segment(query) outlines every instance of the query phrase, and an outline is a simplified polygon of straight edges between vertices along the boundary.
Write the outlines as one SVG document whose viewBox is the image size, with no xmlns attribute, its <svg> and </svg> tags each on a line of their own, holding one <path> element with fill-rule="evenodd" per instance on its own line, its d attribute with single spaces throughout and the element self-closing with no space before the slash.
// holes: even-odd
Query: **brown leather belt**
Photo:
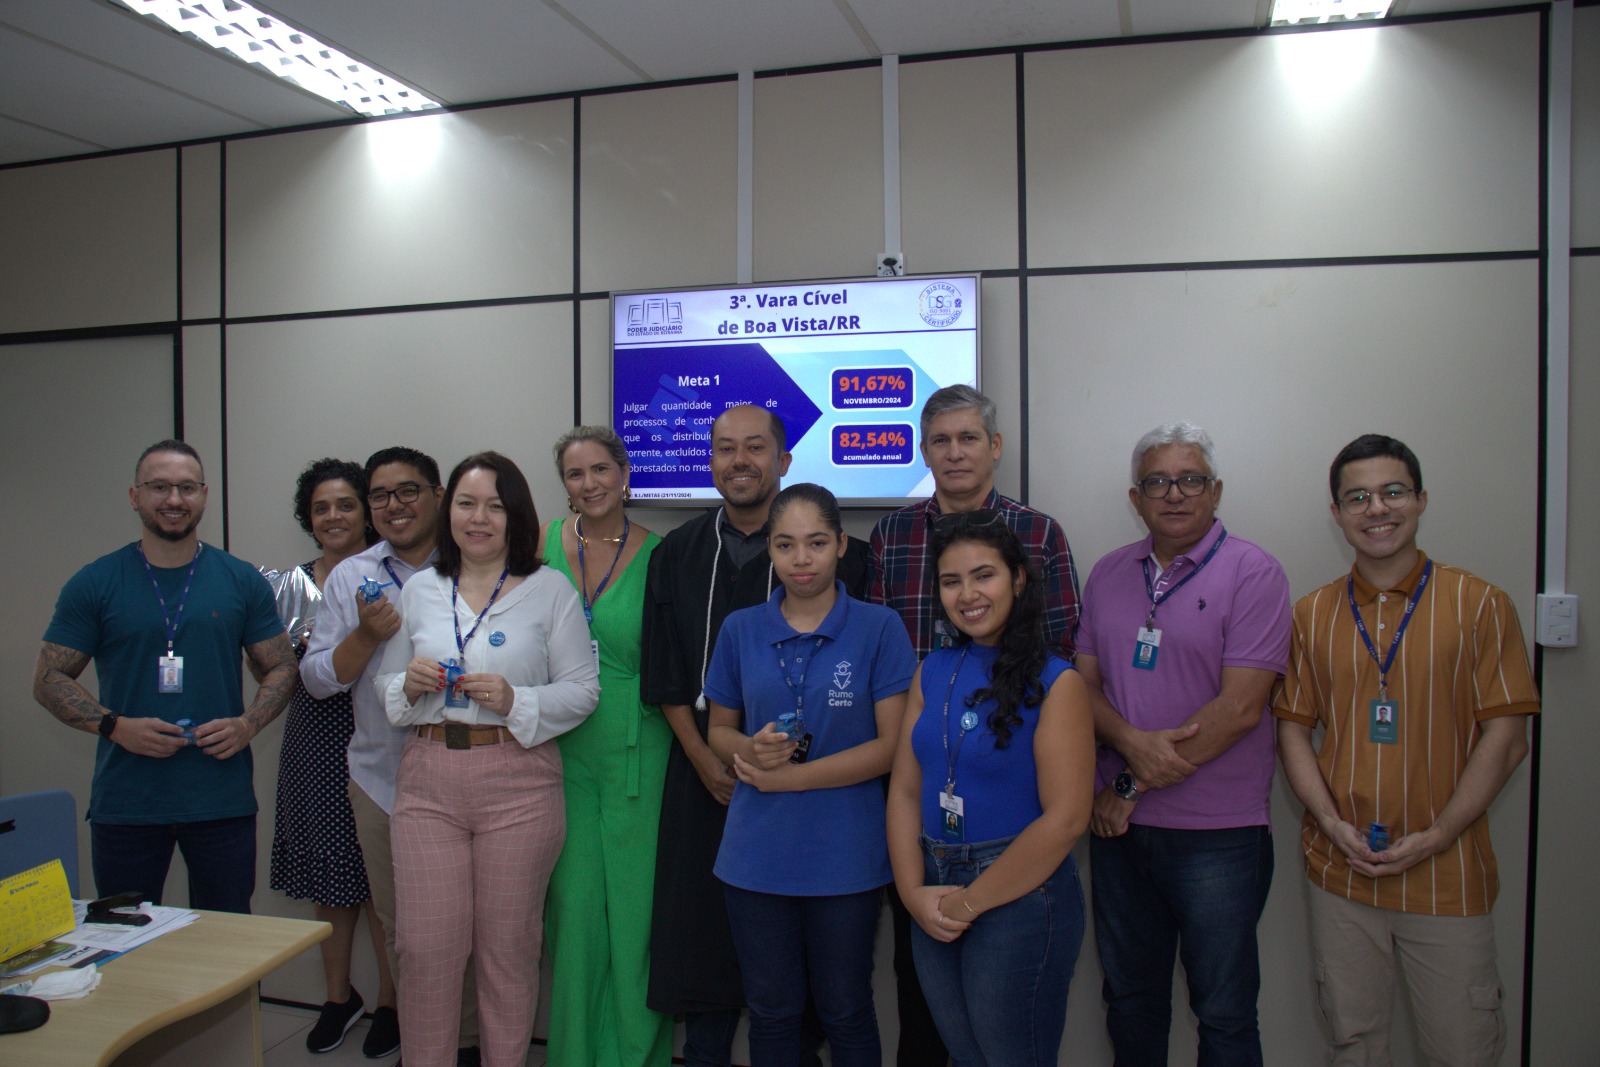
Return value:
<svg viewBox="0 0 1600 1067">
<path fill-rule="evenodd" d="M 490 726 L 477 726 L 456 722 L 439 724 L 423 724 L 415 727 L 416 736 L 426 739 L 444 742 L 449 749 L 467 749 L 474 746 L 491 745 L 514 740 L 510 731 L 506 727 Z"/>
</svg>

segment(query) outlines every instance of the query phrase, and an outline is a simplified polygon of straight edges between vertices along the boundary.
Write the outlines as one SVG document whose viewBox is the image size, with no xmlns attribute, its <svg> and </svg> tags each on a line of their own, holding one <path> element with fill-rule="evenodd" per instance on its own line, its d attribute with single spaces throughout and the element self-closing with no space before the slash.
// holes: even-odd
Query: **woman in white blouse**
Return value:
<svg viewBox="0 0 1600 1067">
<path fill-rule="evenodd" d="M 596 665 L 577 592 L 559 573 L 542 566 L 537 550 L 539 524 L 527 481 L 513 461 L 495 452 L 483 452 L 464 459 L 450 475 L 445 494 L 448 529 L 440 539 L 437 565 L 407 582 L 402 593 L 404 627 L 387 643 L 376 684 L 393 724 L 413 728 L 400 768 L 391 826 L 397 895 L 396 942 L 400 963 L 400 1018 L 405 1061 L 412 1067 L 450 1067 L 455 1063 L 462 978 L 469 953 L 476 965 L 483 1063 L 488 1067 L 520 1067 L 527 1054 L 535 1017 L 545 889 L 565 837 L 560 755 L 552 739 L 579 724 L 596 706 L 599 691 Z"/>
</svg>

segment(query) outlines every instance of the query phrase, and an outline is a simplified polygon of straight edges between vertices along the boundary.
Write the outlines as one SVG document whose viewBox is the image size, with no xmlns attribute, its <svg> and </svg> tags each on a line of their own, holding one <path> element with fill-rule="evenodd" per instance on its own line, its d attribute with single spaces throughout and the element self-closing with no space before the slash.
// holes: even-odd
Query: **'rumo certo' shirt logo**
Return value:
<svg viewBox="0 0 1600 1067">
<path fill-rule="evenodd" d="M 853 677 L 852 666 L 849 661 L 840 661 L 835 667 L 832 677 L 833 687 L 829 691 L 829 699 L 828 703 L 830 707 L 853 707 L 855 700 L 855 695 L 849 688 Z"/>
<path fill-rule="evenodd" d="M 636 303 L 629 304 L 627 332 L 628 336 L 665 336 L 683 334 L 682 302 L 671 301 L 664 297 L 656 296 L 646 298 Z"/>
<path fill-rule="evenodd" d="M 928 285 L 920 294 L 918 299 L 920 316 L 929 326 L 940 327 L 949 326 L 958 320 L 962 312 L 962 299 L 957 288 L 946 282 L 935 282 Z"/>
</svg>

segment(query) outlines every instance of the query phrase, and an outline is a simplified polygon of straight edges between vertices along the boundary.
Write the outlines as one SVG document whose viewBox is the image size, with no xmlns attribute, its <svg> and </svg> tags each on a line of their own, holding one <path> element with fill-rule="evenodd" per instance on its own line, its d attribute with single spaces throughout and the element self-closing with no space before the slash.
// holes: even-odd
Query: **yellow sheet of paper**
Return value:
<svg viewBox="0 0 1600 1067">
<path fill-rule="evenodd" d="M 52 861 L 0 881 L 0 960 L 6 960 L 45 941 L 71 931 L 75 926 L 73 907 L 65 872 L 61 860 Z"/>
</svg>

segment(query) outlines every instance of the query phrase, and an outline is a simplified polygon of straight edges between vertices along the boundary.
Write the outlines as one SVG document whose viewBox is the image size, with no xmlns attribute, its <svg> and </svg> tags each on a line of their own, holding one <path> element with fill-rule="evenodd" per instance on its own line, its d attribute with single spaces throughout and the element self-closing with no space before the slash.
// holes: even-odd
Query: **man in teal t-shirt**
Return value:
<svg viewBox="0 0 1600 1067">
<path fill-rule="evenodd" d="M 189 872 L 189 905 L 210 910 L 248 912 L 255 879 L 255 815 L 250 740 L 287 705 L 297 676 L 294 657 L 267 583 L 254 568 L 199 540 L 196 533 L 208 497 L 199 455 L 185 442 L 166 439 L 141 454 L 129 496 L 143 527 L 140 539 L 82 568 L 63 588 L 35 665 L 34 698 L 65 724 L 100 735 L 89 807 L 95 884 L 100 895 L 133 891 L 159 904 L 174 846 L 182 850 Z M 242 698 L 241 648 L 262 674 L 262 682 L 248 710 Z M 92 659 L 97 665 L 99 700 L 76 680 Z"/>
</svg>

